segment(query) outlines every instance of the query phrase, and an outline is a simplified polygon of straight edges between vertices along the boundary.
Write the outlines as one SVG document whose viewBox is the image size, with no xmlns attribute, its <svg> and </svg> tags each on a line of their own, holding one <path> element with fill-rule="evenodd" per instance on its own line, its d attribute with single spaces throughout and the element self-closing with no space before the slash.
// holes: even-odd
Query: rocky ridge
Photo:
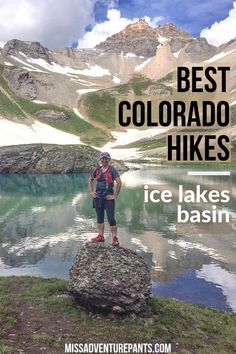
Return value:
<svg viewBox="0 0 236 354">
<path fill-rule="evenodd" d="M 165 24 L 161 25 L 156 28 L 151 27 L 145 20 L 142 19 L 137 22 L 129 25 L 123 30 L 118 33 L 113 35 L 108 38 L 103 42 L 96 46 L 96 48 L 105 50 L 109 52 L 116 52 L 133 53 L 138 56 L 151 57 L 155 55 L 157 47 L 164 42 L 174 39 L 173 43 L 173 47 L 177 40 L 181 40 L 181 44 L 182 46 L 193 38 L 186 32 L 182 30 L 177 28 L 174 24 L 170 23 Z"/>
<path fill-rule="evenodd" d="M 44 144 L 27 144 L 25 145 L 3 146 L 0 150 L 0 173 L 4 174 L 15 173 L 30 173 L 34 174 L 49 173 L 59 173 L 82 172 L 90 172 L 98 164 L 99 156 L 99 152 L 92 148 L 86 145 L 66 145 Z M 120 170 L 126 170 L 124 162 L 113 160 L 114 166 Z"/>
<path fill-rule="evenodd" d="M 5 44 L 2 50 L 2 54 L 5 56 L 18 56 L 19 52 L 23 53 L 23 55 L 28 56 L 34 59 L 44 59 L 46 62 L 51 63 L 52 57 L 49 50 L 38 42 L 34 41 L 23 41 L 16 39 L 12 39 Z"/>
</svg>

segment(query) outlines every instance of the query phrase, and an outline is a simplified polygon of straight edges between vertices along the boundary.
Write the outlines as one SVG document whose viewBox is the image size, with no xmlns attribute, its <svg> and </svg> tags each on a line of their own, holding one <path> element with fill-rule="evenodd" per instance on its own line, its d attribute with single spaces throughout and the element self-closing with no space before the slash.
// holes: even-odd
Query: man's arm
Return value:
<svg viewBox="0 0 236 354">
<path fill-rule="evenodd" d="M 117 198 L 120 192 L 122 184 L 121 178 L 120 177 L 116 177 L 118 178 L 115 178 L 116 185 L 115 194 L 115 198 Z"/>
<path fill-rule="evenodd" d="M 94 183 L 93 185 L 94 178 L 91 176 L 90 175 L 88 183 L 89 187 L 89 191 L 90 193 L 93 197 L 94 199 L 96 196 L 96 192 L 94 190 Z"/>
</svg>

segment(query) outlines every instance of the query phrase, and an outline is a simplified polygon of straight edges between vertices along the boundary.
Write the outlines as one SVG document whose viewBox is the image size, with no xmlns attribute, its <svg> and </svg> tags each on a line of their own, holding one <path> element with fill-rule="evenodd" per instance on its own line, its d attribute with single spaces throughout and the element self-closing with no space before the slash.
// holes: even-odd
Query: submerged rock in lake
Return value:
<svg viewBox="0 0 236 354">
<path fill-rule="evenodd" d="M 84 246 L 76 255 L 70 272 L 70 281 L 68 289 L 74 296 L 77 302 L 88 309 L 109 312 L 144 315 L 148 313 L 148 309 L 147 302 L 151 295 L 151 289 L 150 272 L 142 257 L 133 251 L 120 247 L 116 247 L 103 244 L 93 244 L 91 243 Z"/>
</svg>

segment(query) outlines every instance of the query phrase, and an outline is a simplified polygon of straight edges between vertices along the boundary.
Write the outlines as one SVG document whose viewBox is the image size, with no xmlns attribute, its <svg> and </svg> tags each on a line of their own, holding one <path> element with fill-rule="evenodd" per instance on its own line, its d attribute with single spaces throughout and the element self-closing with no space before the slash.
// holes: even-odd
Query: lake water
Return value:
<svg viewBox="0 0 236 354">
<path fill-rule="evenodd" d="M 143 167 L 138 170 L 132 170 L 122 174 L 123 188 L 116 205 L 116 216 L 119 227 L 119 236 L 122 246 L 135 250 L 142 255 L 151 270 L 154 294 L 173 297 L 194 303 L 202 304 L 236 312 L 236 171 L 231 171 L 231 176 L 188 176 L 188 170 L 183 168 Z M 69 174 L 65 175 L 0 175 L 0 274 L 5 276 L 10 275 L 31 275 L 45 277 L 56 277 L 68 279 L 68 273 L 77 250 L 92 237 L 96 234 L 96 220 L 91 198 L 87 190 L 88 174 Z M 198 183 L 202 189 L 216 189 L 220 191 L 227 189 L 231 191 L 230 203 L 217 203 L 217 210 L 227 210 L 230 215 L 230 223 L 177 223 L 178 186 L 182 184 L 184 189 L 195 188 Z M 149 185 L 149 189 L 170 189 L 174 200 L 170 203 L 144 203 L 144 185 Z M 201 211 L 207 208 L 203 203 L 191 204 L 191 208 Z M 111 242 L 111 237 L 106 223 L 106 242 Z M 154 188 L 153 184 L 159 185 Z"/>
</svg>

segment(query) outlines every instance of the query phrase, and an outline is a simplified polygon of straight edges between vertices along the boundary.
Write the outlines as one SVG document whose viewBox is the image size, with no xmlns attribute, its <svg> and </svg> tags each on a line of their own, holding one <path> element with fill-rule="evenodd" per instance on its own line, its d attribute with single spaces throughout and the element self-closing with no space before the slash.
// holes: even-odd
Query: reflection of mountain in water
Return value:
<svg viewBox="0 0 236 354">
<path fill-rule="evenodd" d="M 76 193 L 77 189 L 87 191 L 87 184 L 88 174 L 82 173 L 72 173 L 70 174 L 55 174 L 33 175 L 0 175 L 0 194 L 10 196 L 27 196 L 50 196 L 63 194 L 64 195 L 68 193 L 71 194 Z"/>
<path fill-rule="evenodd" d="M 45 246 L 41 248 L 31 249 L 31 248 L 23 250 L 18 251 L 16 247 L 16 250 L 12 249 L 10 253 L 10 247 L 0 247 L 0 257 L 5 265 L 7 266 L 14 267 L 18 267 L 24 265 L 34 265 L 38 263 L 41 259 L 48 255 L 49 248 L 47 244 Z"/>
</svg>

